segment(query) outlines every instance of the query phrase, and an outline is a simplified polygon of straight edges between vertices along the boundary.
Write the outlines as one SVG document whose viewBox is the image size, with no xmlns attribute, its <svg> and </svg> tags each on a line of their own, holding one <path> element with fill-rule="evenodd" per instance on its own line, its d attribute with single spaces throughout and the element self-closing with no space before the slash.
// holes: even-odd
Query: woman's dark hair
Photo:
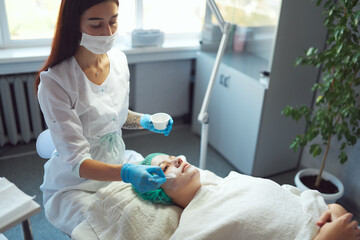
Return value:
<svg viewBox="0 0 360 240">
<path fill-rule="evenodd" d="M 37 74 L 35 82 L 35 89 L 37 94 L 39 82 L 40 84 L 40 73 L 58 64 L 68 58 L 73 56 L 77 50 L 81 39 L 80 22 L 80 18 L 83 13 L 88 9 L 93 6 L 102 2 L 111 1 L 115 2 L 119 6 L 119 0 L 62 0 L 61 3 L 59 12 L 55 31 L 52 43 L 51 52 L 44 65 L 41 70 Z"/>
</svg>

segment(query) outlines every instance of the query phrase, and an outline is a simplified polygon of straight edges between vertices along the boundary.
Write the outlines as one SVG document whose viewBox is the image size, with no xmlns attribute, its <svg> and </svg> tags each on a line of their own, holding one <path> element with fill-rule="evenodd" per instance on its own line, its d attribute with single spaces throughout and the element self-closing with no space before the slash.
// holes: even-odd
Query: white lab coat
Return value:
<svg viewBox="0 0 360 240">
<path fill-rule="evenodd" d="M 100 85 L 96 85 L 87 78 L 74 57 L 68 59 L 44 72 L 40 76 L 41 80 L 38 91 L 38 97 L 41 109 L 55 145 L 57 151 L 45 165 L 44 181 L 40 188 L 43 192 L 45 213 L 49 221 L 66 233 L 71 234 L 72 229 L 83 220 L 80 211 L 87 203 L 86 196 L 108 183 L 83 179 L 79 177 L 79 166 L 86 159 L 94 159 L 104 162 L 118 164 L 123 163 L 125 147 L 122 137 L 121 128 L 127 119 L 129 99 L 129 71 L 125 54 L 119 50 L 113 49 L 107 53 L 110 61 L 110 70 L 107 79 Z M 81 193 L 84 189 L 88 193 Z"/>
</svg>

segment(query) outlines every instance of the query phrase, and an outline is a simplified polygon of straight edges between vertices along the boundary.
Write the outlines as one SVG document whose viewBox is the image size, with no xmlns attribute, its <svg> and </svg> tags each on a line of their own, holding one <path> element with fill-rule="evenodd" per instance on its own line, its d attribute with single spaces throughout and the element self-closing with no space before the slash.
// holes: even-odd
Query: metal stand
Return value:
<svg viewBox="0 0 360 240">
<path fill-rule="evenodd" d="M 223 34 L 221 40 L 217 53 L 215 61 L 210 78 L 205 95 L 200 112 L 198 116 L 198 120 L 202 125 L 201 136 L 200 155 L 199 166 L 201 169 L 205 169 L 206 163 L 207 148 L 208 142 L 209 118 L 207 111 L 214 82 L 219 68 L 220 63 L 226 48 L 229 38 L 229 34 L 231 27 L 231 23 L 225 22 L 214 0 L 207 0 L 207 3 L 211 11 L 215 16 L 219 24 L 221 30 Z"/>
<path fill-rule="evenodd" d="M 22 222 L 22 226 L 23 232 L 24 240 L 33 240 L 33 238 L 32 231 L 29 219 L 27 219 Z"/>
</svg>

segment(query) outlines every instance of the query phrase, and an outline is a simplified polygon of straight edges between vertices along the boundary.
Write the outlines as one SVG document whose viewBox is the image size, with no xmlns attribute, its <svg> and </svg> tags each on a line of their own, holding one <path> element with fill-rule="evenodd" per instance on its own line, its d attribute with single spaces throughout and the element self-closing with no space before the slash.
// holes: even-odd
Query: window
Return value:
<svg viewBox="0 0 360 240">
<path fill-rule="evenodd" d="M 224 18 L 224 20 L 235 24 L 239 26 L 246 27 L 255 27 L 272 26 L 276 26 L 278 23 L 280 4 L 281 6 L 281 0 L 215 0 L 218 7 Z M 212 22 L 216 24 L 216 20 L 213 17 Z"/>
<path fill-rule="evenodd" d="M 118 30 L 117 30 L 119 35 L 122 36 L 129 34 L 135 27 L 136 25 L 136 19 L 135 17 L 137 16 L 136 11 L 135 4 L 136 0 L 119 0 L 119 7 L 118 26 Z"/>
<path fill-rule="evenodd" d="M 42 39 L 51 38 L 53 34 L 53 30 L 56 23 L 56 18 L 58 11 L 60 1 L 36 0 L 23 0 L 19 8 L 19 1 L 9 0 L 5 0 L 5 9 L 7 14 L 9 31 L 10 36 L 10 40 Z"/>
<path fill-rule="evenodd" d="M 233 34 L 234 34 L 232 41 L 228 41 L 235 53 L 239 53 L 245 51 L 248 53 L 255 55 L 266 60 L 270 59 L 272 50 L 275 44 L 273 44 L 276 34 L 276 30 L 280 16 L 281 0 L 215 0 L 216 3 L 225 21 L 234 24 Z M 217 21 L 214 16 L 210 16 L 207 13 L 206 20 L 206 26 L 217 25 Z"/>
<path fill-rule="evenodd" d="M 24 0 L 20 1 L 6 0 L 0 0 L 0 16 L 1 26 L 0 24 L 3 46 L 10 46 L 23 45 L 21 46 L 36 45 L 49 44 L 53 33 L 60 1 L 34 0 Z"/>
<path fill-rule="evenodd" d="M 206 1 L 202 0 L 143 0 L 143 29 L 149 29 L 153 28 L 160 29 L 167 33 L 198 33 L 201 31 L 204 14 L 205 9 Z"/>
<path fill-rule="evenodd" d="M 205 0 L 119 0 L 119 35 L 128 35 L 136 28 L 141 27 L 145 29 L 159 29 L 170 35 L 173 34 L 183 34 L 195 33 L 199 34 L 201 30 L 206 3 Z M 61 0 L 0 0 L 0 47 L 34 46 L 35 45 L 49 45 L 54 32 L 57 16 Z"/>
</svg>

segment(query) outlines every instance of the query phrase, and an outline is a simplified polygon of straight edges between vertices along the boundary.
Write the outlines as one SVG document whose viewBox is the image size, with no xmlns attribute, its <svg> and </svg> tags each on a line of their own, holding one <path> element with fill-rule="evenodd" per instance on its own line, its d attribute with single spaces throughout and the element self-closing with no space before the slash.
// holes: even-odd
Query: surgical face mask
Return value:
<svg viewBox="0 0 360 240">
<path fill-rule="evenodd" d="M 90 51 L 95 54 L 104 54 L 108 52 L 112 47 L 114 42 L 117 37 L 117 32 L 115 32 L 115 33 L 109 36 L 94 36 L 84 33 L 82 33 L 82 37 L 81 39 L 80 46 L 83 46 Z"/>
</svg>

